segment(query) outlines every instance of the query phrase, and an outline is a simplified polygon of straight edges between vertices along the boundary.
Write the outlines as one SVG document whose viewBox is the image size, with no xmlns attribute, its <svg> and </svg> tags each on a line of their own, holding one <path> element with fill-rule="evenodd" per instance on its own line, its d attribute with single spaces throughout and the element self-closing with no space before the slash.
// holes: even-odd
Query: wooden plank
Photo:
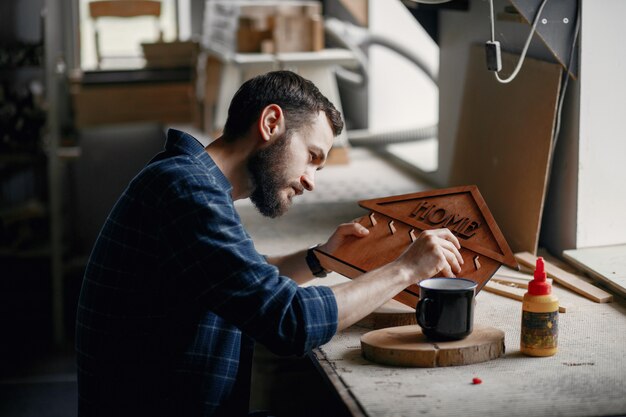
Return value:
<svg viewBox="0 0 626 417">
<path fill-rule="evenodd" d="M 161 13 L 161 1 L 145 0 L 122 1 L 116 0 L 103 0 L 101 1 L 93 1 L 89 3 L 90 16 L 93 18 L 108 17 L 119 17 L 123 18 L 143 16 L 150 16 L 159 17 Z"/>
<path fill-rule="evenodd" d="M 545 266 L 545 270 L 548 276 L 554 279 L 554 281 L 577 293 L 582 295 L 591 300 L 600 303 L 612 302 L 613 296 L 609 293 L 591 284 L 583 279 L 579 276 L 568 272 L 544 260 Z M 527 252 L 515 253 L 515 257 L 519 263 L 531 267 L 535 267 L 537 257 Z"/>
<path fill-rule="evenodd" d="M 518 278 L 502 277 L 495 275 L 492 277 L 492 281 L 500 283 L 505 285 L 509 285 L 514 287 L 527 289 L 528 288 L 528 284 L 530 280 L 526 280 Z"/>
<path fill-rule="evenodd" d="M 485 69 L 484 45 L 472 47 L 468 64 L 454 157 L 450 177 L 450 185 L 476 184 L 507 241 L 514 252 L 525 251 L 536 253 L 550 167 L 554 125 L 561 78 L 561 66 L 527 57 L 517 78 L 510 84 L 499 84 L 491 73 Z M 503 68 L 513 68 L 518 59 L 517 55 L 503 53 Z"/>
<path fill-rule="evenodd" d="M 567 250 L 563 252 L 563 256 L 568 262 L 589 274 L 593 278 L 603 283 L 622 296 L 626 298 L 626 245 L 614 245 L 616 246 L 595 247 L 571 250 Z"/>
<path fill-rule="evenodd" d="M 524 294 L 526 293 L 526 289 L 518 288 L 513 286 L 501 284 L 500 283 L 491 281 L 484 286 L 484 290 L 508 298 L 520 301 L 523 301 Z M 562 305 L 559 300 L 559 313 L 566 313 L 568 309 L 566 306 Z"/>
<path fill-rule="evenodd" d="M 533 280 L 532 270 L 527 272 L 522 270 L 518 271 L 503 265 L 495 273 L 495 275 L 502 277 L 516 278 L 526 280 Z M 524 269 L 527 270 L 527 268 Z"/>
<path fill-rule="evenodd" d="M 570 264 L 562 260 L 551 255 L 548 251 L 543 248 L 539 248 L 536 256 L 538 257 L 540 256 L 544 258 L 544 260 L 570 273 L 577 274 L 581 272 L 580 269 L 575 268 Z M 534 266 L 531 271 L 529 267 L 523 267 L 529 270 L 529 274 L 533 274 L 534 270 Z"/>
<path fill-rule="evenodd" d="M 530 279 L 521 278 L 517 278 L 498 276 L 497 274 L 492 277 L 492 280 L 502 283 L 506 285 L 511 285 L 520 288 L 528 288 L 528 283 L 532 280 L 532 276 Z M 545 280 L 552 286 L 553 281 L 550 277 Z"/>
<path fill-rule="evenodd" d="M 484 287 L 485 291 L 504 296 L 504 297 L 520 301 L 523 301 L 523 297 L 527 290 L 505 285 L 500 284 L 493 282 L 488 282 Z"/>
</svg>

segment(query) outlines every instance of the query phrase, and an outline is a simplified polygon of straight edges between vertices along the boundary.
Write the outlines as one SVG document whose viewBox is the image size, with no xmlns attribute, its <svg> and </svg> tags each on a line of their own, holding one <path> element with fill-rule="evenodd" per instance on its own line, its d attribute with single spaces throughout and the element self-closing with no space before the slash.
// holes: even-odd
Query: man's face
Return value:
<svg viewBox="0 0 626 417">
<path fill-rule="evenodd" d="M 314 176 L 316 171 L 322 168 L 332 144 L 334 136 L 325 114 L 321 111 L 312 124 L 297 131 L 287 132 L 276 138 L 267 146 L 258 150 L 248 161 L 248 167 L 251 177 L 253 189 L 250 198 L 261 214 L 273 218 L 284 214 L 291 206 L 293 197 L 301 194 L 306 190 L 312 191 L 314 187 Z"/>
</svg>

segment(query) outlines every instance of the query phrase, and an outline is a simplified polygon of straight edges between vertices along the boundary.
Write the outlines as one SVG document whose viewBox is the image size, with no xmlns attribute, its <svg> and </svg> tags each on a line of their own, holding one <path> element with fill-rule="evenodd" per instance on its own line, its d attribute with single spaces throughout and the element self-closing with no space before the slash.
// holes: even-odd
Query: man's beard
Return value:
<svg viewBox="0 0 626 417">
<path fill-rule="evenodd" d="M 291 139 L 289 135 L 284 134 L 279 137 L 271 144 L 264 148 L 259 150 L 249 159 L 247 167 L 251 177 L 253 190 L 250 199 L 262 215 L 269 217 L 274 218 L 283 214 L 288 210 L 291 202 L 287 199 L 281 199 L 280 192 L 289 186 L 289 181 L 284 178 L 287 162 L 287 148 Z"/>
</svg>

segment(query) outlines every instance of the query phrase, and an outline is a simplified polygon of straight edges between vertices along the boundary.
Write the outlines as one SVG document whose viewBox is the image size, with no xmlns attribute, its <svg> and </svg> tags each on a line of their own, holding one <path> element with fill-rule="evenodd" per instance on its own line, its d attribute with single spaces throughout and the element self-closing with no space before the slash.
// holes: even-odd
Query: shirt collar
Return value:
<svg viewBox="0 0 626 417">
<path fill-rule="evenodd" d="M 206 166 L 215 178 L 221 188 L 228 191 L 232 190 L 232 186 L 230 182 L 215 163 L 202 144 L 196 138 L 185 132 L 170 128 L 168 131 L 165 148 L 168 151 L 190 155 L 194 157 L 199 162 Z"/>
</svg>

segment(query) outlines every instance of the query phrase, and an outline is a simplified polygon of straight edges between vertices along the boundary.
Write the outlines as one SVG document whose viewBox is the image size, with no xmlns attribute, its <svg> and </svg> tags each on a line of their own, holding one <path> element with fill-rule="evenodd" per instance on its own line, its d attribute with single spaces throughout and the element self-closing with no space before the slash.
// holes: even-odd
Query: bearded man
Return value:
<svg viewBox="0 0 626 417">
<path fill-rule="evenodd" d="M 205 147 L 188 134 L 170 129 L 165 147 L 130 183 L 110 213 L 96 242 L 85 273 L 77 312 L 76 341 L 79 395 L 79 416 L 240 416 L 248 414 L 251 363 L 254 341 L 262 344 L 277 354 L 302 354 L 329 341 L 335 333 L 361 319 L 409 285 L 441 272 L 448 277 L 460 270 L 459 242 L 447 229 L 425 232 L 394 262 L 337 287 L 298 285 L 325 273 L 309 249 L 270 259 L 258 254 L 235 209 L 232 201 L 249 197 L 262 214 L 273 218 L 286 212 L 296 196 L 315 189 L 314 173 L 323 167 L 334 139 L 344 127 L 339 113 L 311 82 L 289 71 L 276 71 L 253 78 L 242 85 L 231 102 L 223 135 Z M 357 223 L 341 224 L 323 246 L 330 253 L 349 236 L 365 237 L 369 231 Z"/>
</svg>

